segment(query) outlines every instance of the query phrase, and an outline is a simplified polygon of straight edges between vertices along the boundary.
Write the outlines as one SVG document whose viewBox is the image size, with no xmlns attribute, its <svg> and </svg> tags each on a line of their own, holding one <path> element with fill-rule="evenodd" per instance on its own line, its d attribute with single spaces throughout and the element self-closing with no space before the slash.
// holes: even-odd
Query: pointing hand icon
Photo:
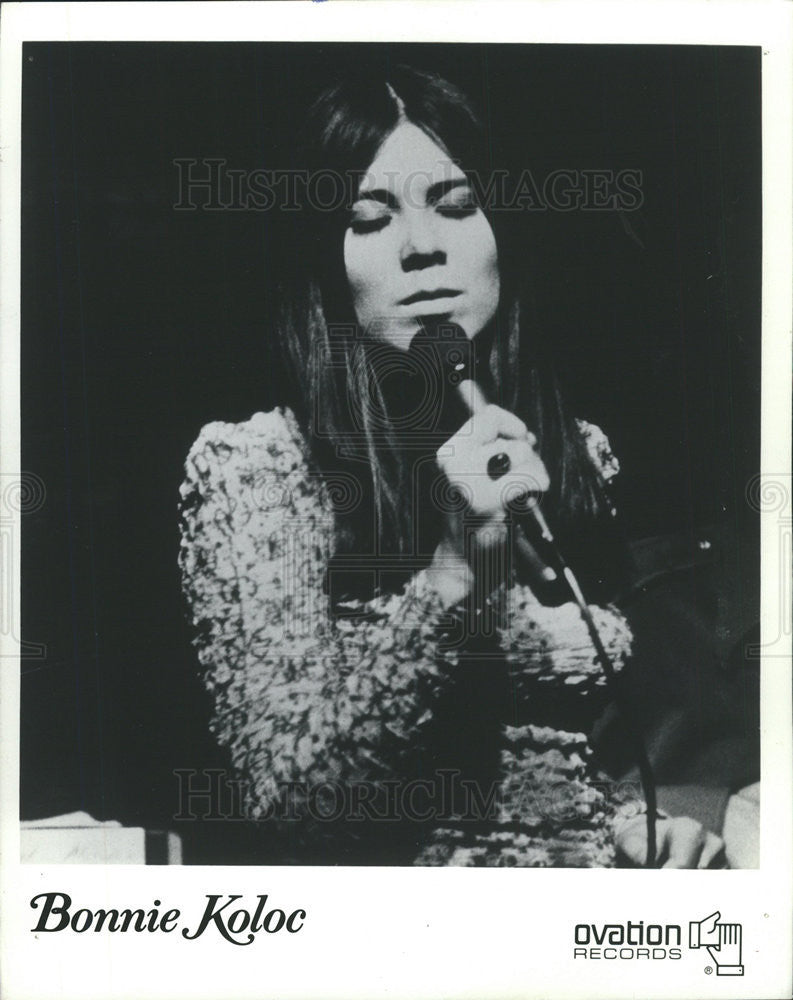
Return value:
<svg viewBox="0 0 793 1000">
<path fill-rule="evenodd" d="M 700 921 L 691 921 L 689 926 L 690 946 L 693 950 L 705 946 L 716 966 L 717 975 L 733 975 L 742 976 L 744 972 L 741 962 L 742 929 L 740 924 L 729 924 L 719 923 L 720 911 L 717 911 Z"/>
</svg>

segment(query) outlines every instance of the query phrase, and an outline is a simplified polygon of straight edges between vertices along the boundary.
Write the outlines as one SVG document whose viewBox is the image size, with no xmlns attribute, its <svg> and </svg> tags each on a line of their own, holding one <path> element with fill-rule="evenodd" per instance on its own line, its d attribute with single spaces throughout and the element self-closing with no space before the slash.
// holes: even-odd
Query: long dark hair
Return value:
<svg viewBox="0 0 793 1000">
<path fill-rule="evenodd" d="M 326 188 L 323 206 L 308 202 L 290 218 L 282 256 L 285 265 L 278 281 L 278 331 L 293 389 L 290 400 L 321 472 L 341 478 L 341 494 L 349 500 L 351 481 L 356 498 L 337 510 L 337 552 L 415 557 L 417 532 L 415 505 L 405 501 L 415 495 L 416 454 L 405 449 L 398 430 L 398 413 L 383 386 L 382 372 L 399 372 L 401 361 L 396 352 L 366 339 L 357 328 L 343 260 L 343 238 L 359 181 L 373 161 L 381 144 L 404 117 L 424 131 L 470 178 L 475 191 L 487 191 L 490 165 L 485 131 L 470 101 L 456 86 L 432 73 L 400 64 L 383 73 L 351 72 L 322 92 L 308 112 L 296 162 L 307 175 L 322 179 Z M 537 436 L 539 449 L 553 483 L 545 502 L 560 535 L 577 550 L 591 554 L 593 538 L 608 534 L 610 502 L 575 421 L 566 411 L 548 348 L 532 320 L 521 243 L 522 227 L 514 212 L 494 210 L 482 203 L 496 238 L 501 282 L 500 302 L 487 340 L 492 343 L 489 360 L 495 402 L 522 417 Z M 432 556 L 432 535 L 439 527 L 438 510 L 426 503 L 421 509 L 425 539 L 418 561 Z"/>
</svg>

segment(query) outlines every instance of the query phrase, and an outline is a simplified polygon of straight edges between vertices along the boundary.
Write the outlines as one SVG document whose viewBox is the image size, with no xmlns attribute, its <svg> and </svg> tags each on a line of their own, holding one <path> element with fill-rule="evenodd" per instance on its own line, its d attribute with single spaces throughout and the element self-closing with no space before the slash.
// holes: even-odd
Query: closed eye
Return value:
<svg viewBox="0 0 793 1000">
<path fill-rule="evenodd" d="M 443 217 L 461 218 L 473 215 L 478 210 L 478 205 L 470 189 L 464 187 L 452 192 L 444 199 L 436 203 L 436 209 Z"/>
<path fill-rule="evenodd" d="M 350 222 L 350 227 L 353 233 L 360 235 L 376 232 L 384 228 L 390 222 L 390 216 L 385 215 L 370 219 L 352 219 Z"/>
<path fill-rule="evenodd" d="M 471 216 L 477 212 L 477 207 L 474 203 L 469 205 L 441 205 L 437 206 L 438 213 L 444 217 L 451 218 L 463 218 Z"/>
</svg>

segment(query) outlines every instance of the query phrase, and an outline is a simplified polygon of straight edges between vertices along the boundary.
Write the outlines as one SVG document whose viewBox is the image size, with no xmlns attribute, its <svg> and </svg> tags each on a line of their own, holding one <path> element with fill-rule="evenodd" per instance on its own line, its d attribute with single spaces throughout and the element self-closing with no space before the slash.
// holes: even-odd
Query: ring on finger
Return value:
<svg viewBox="0 0 793 1000">
<path fill-rule="evenodd" d="M 511 467 L 511 461 L 509 456 L 504 452 L 499 452 L 491 457 L 487 464 L 487 468 L 488 476 L 494 481 L 500 479 L 510 471 Z"/>
</svg>

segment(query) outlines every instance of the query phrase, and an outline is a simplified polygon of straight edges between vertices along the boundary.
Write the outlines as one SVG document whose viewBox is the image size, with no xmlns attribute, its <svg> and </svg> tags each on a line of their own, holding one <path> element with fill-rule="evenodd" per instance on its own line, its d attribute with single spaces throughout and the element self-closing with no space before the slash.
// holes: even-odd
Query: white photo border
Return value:
<svg viewBox="0 0 793 1000">
<path fill-rule="evenodd" d="M 758 45 L 762 50 L 763 122 L 763 329 L 761 470 L 764 488 L 784 499 L 762 513 L 762 782 L 761 866 L 757 871 L 648 873 L 630 871 L 275 868 L 40 867 L 19 865 L 19 529 L 10 530 L 10 584 L 3 598 L 12 626 L 0 638 L 0 724 L 2 735 L 0 850 L 0 963 L 7 1000 L 26 998 L 261 997 L 632 997 L 784 997 L 790 992 L 793 783 L 791 768 L 791 664 L 789 547 L 791 534 L 790 448 L 791 406 L 790 379 L 793 254 L 793 131 L 793 21 L 790 4 L 779 0 L 691 2 L 476 2 L 445 0 L 333 0 L 297 3 L 8 3 L 0 21 L 2 76 L 0 194 L 2 205 L 0 296 L 0 455 L 3 477 L 19 477 L 20 163 L 22 41 L 373 41 Z M 200 917 L 208 893 L 239 894 L 250 900 L 260 893 L 309 911 L 303 933 L 235 948 L 216 934 L 197 943 L 178 936 L 33 935 L 30 899 L 45 890 L 69 892 L 83 906 L 151 906 L 154 899 Z M 739 979 L 708 977 L 690 960 L 649 968 L 638 963 L 587 963 L 585 976 L 571 959 L 573 924 L 631 918 L 684 924 L 714 911 L 743 924 L 745 975 Z"/>
</svg>

